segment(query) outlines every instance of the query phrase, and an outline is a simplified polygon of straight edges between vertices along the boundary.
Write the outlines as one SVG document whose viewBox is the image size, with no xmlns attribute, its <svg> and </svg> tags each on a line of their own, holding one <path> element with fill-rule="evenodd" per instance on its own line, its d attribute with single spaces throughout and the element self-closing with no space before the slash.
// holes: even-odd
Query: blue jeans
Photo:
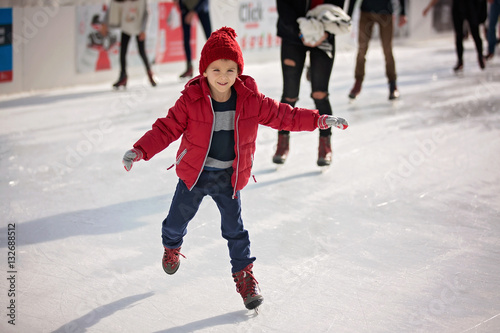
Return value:
<svg viewBox="0 0 500 333">
<path fill-rule="evenodd" d="M 168 215 L 162 225 L 162 241 L 164 246 L 168 248 L 177 248 L 181 246 L 183 242 L 183 237 L 186 235 L 188 223 L 193 219 L 204 197 L 208 194 L 214 200 L 221 214 L 221 223 L 222 237 L 227 240 L 233 273 L 240 271 L 248 265 L 254 262 L 255 258 L 250 256 L 250 243 L 248 231 L 244 229 L 243 222 L 241 216 L 241 203 L 238 190 L 235 200 L 232 198 L 233 192 L 233 188 L 231 182 L 232 168 L 224 170 L 216 171 L 203 171 L 193 189 L 190 192 L 183 181 L 179 180 L 171 205 Z"/>
<path fill-rule="evenodd" d="M 496 27 L 500 13 L 500 0 L 495 0 L 490 6 L 489 13 L 489 17 L 488 36 L 487 34 L 488 40 L 488 54 L 494 54 L 497 40 L 496 33 Z"/>
</svg>

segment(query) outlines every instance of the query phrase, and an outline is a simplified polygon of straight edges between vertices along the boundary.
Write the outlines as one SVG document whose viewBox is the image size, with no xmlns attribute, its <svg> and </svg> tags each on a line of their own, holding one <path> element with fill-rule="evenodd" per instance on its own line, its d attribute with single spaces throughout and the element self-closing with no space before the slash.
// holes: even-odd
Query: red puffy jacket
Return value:
<svg viewBox="0 0 500 333">
<path fill-rule="evenodd" d="M 209 151 L 214 123 L 214 113 L 207 79 L 201 75 L 194 78 L 188 82 L 174 106 L 170 108 L 166 117 L 157 119 L 150 130 L 133 145 L 144 152 L 144 159 L 148 160 L 168 146 L 182 135 L 182 140 L 177 154 L 176 165 L 176 173 L 190 190 L 194 187 L 202 171 Z M 235 192 L 245 187 L 250 177 L 256 145 L 257 132 L 259 124 L 266 125 L 278 130 L 299 131 L 311 131 L 317 128 L 318 120 L 318 111 L 300 108 L 293 108 L 289 105 L 264 96 L 258 90 L 255 80 L 249 76 L 241 75 L 236 80 L 234 85 L 237 95 L 237 100 L 235 116 L 235 151 L 236 157 L 233 164 L 232 184 Z"/>
</svg>

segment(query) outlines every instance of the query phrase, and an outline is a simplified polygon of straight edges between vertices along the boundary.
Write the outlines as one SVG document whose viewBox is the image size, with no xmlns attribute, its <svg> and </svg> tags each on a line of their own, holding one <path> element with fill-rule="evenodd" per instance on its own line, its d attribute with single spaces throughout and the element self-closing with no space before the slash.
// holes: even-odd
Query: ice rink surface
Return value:
<svg viewBox="0 0 500 333">
<path fill-rule="evenodd" d="M 109 83 L 0 97 L 0 215 L 1 279 L 0 332 L 233 332 L 500 332 L 500 55 L 488 63 L 485 71 L 479 69 L 471 40 L 466 42 L 464 74 L 456 76 L 451 69 L 455 63 L 453 36 L 447 35 L 428 41 L 395 41 L 395 54 L 401 100 L 389 103 L 382 51 L 377 40 L 371 43 L 366 66 L 367 75 L 359 99 L 351 104 L 346 97 L 353 83 L 355 48 L 339 45 L 331 81 L 330 96 L 335 115 L 346 118 L 351 126 L 345 131 L 333 130 L 334 164 L 325 172 L 316 167 L 318 132 L 292 133 L 290 155 L 285 165 L 278 170 L 271 160 L 276 144 L 276 131 L 260 127 L 253 171 L 257 182 L 251 181 L 241 193 L 245 226 L 250 232 L 255 263 L 254 272 L 265 300 L 258 317 L 245 309 L 231 277 L 227 246 L 220 234 L 220 214 L 208 196 L 190 225 L 181 251 L 187 257 L 176 274 L 168 277 L 161 268 L 162 246 L 159 232 L 177 182 L 176 173 L 166 168 L 174 163 L 178 142 L 147 162 L 138 162 L 128 174 L 121 164 L 122 155 L 177 99 L 185 83 L 177 81 L 178 72 L 158 72 L 161 83 L 154 89 L 141 77 L 130 80 L 127 91 L 113 92 Z M 281 99 L 281 72 L 278 54 L 265 62 L 245 64 L 245 73 L 254 77 L 264 95 Z M 298 106 L 313 108 L 310 86 L 304 77 Z M 9 268 L 8 232 L 15 223 L 15 264 Z M 14 299 L 15 326 L 8 323 Z"/>
</svg>

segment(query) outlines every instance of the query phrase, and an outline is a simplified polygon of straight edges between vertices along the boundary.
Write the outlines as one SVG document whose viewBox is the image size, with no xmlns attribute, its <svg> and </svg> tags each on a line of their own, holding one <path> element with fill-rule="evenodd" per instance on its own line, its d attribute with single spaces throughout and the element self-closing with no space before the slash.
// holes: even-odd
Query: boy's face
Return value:
<svg viewBox="0 0 500 333">
<path fill-rule="evenodd" d="M 238 68 L 237 63 L 231 60 L 225 59 L 220 59 L 211 63 L 203 74 L 207 78 L 212 96 L 216 101 L 220 102 L 224 102 L 228 100 L 231 94 L 231 89 L 238 75 Z"/>
</svg>

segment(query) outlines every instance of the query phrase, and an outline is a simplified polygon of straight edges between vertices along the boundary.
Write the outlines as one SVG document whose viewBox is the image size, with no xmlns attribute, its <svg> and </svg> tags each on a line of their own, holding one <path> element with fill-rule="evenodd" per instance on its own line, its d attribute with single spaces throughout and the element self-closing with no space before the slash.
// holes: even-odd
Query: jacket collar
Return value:
<svg viewBox="0 0 500 333">
<path fill-rule="evenodd" d="M 193 102 L 208 95 L 210 95 L 210 91 L 207 79 L 203 75 L 198 75 L 192 79 L 185 85 L 184 90 L 180 93 L 187 97 Z M 250 76 L 241 75 L 236 78 L 234 87 L 238 95 L 238 100 L 243 100 L 256 92 L 256 88 L 253 80 Z"/>
</svg>

